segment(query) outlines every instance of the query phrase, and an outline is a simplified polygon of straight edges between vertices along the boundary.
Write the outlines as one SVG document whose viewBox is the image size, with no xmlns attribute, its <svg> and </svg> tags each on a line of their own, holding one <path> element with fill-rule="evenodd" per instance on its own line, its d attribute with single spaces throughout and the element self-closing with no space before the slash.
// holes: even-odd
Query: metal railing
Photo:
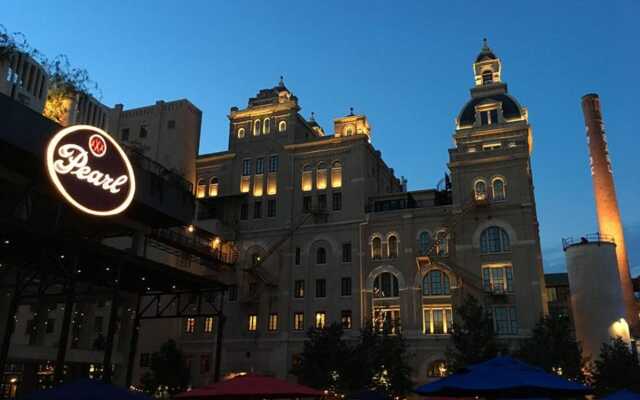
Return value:
<svg viewBox="0 0 640 400">
<path fill-rule="evenodd" d="M 191 250 L 190 254 L 200 257 L 212 258 L 224 264 L 235 264 L 239 257 L 239 252 L 235 245 L 231 242 L 224 241 L 220 241 L 215 248 L 212 245 L 213 239 L 200 236 L 194 233 L 188 234 L 182 234 L 172 229 L 154 229 L 151 234 L 151 238 L 161 241 L 169 245 L 175 246 L 184 250 Z"/>
<path fill-rule="evenodd" d="M 602 234 L 598 232 L 588 234 L 578 237 L 571 237 L 562 239 L 563 250 L 565 250 L 569 247 L 574 245 L 590 243 L 599 243 L 603 242 L 608 243 L 615 243 L 615 239 L 612 235 Z"/>
</svg>

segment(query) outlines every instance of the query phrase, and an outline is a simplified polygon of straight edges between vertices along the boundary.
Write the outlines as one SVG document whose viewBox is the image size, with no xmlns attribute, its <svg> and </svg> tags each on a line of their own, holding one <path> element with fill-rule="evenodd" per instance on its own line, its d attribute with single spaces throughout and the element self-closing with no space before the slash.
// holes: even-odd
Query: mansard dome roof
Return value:
<svg viewBox="0 0 640 400">
<path fill-rule="evenodd" d="M 489 60 L 493 60 L 497 59 L 497 57 L 491 50 L 487 49 L 486 52 L 483 48 L 483 50 L 477 57 L 475 62 L 477 63 L 483 61 Z"/>
<path fill-rule="evenodd" d="M 514 98 L 507 94 L 496 94 L 490 96 L 471 99 L 463 108 L 458 117 L 459 125 L 462 126 L 473 125 L 475 121 L 475 107 L 482 102 L 490 101 L 501 102 L 502 104 L 503 115 L 505 119 L 522 117 L 522 108 Z"/>
</svg>

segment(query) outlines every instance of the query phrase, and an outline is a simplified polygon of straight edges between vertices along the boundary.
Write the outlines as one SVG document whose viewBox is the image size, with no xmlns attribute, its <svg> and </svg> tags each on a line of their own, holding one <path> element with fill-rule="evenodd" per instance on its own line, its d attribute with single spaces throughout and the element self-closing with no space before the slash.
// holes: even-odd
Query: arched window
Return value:
<svg viewBox="0 0 640 400">
<path fill-rule="evenodd" d="M 349 136 L 354 134 L 354 129 L 353 125 L 349 124 L 343 128 L 343 135 L 345 136 Z"/>
<path fill-rule="evenodd" d="M 436 241 L 435 252 L 437 256 L 447 256 L 448 254 L 448 235 L 446 231 L 443 230 L 436 233 Z"/>
<path fill-rule="evenodd" d="M 436 360 L 431 363 L 428 368 L 427 373 L 427 377 L 444 377 L 448 375 L 448 369 L 445 361 L 443 360 Z"/>
<path fill-rule="evenodd" d="M 423 279 L 423 296 L 433 296 L 450 295 L 450 284 L 448 275 L 442 271 L 438 270 L 432 270 L 426 274 Z"/>
<path fill-rule="evenodd" d="M 218 178 L 214 177 L 213 176 L 210 180 L 209 187 L 209 196 L 212 197 L 218 196 Z"/>
<path fill-rule="evenodd" d="M 484 70 L 486 71 L 482 72 L 482 80 L 484 85 L 489 84 L 493 82 L 493 74 L 491 70 Z"/>
<path fill-rule="evenodd" d="M 487 227 L 481 234 L 480 239 L 481 254 L 491 253 L 497 253 L 510 251 L 510 240 L 507 232 L 502 228 L 496 226 Z"/>
<path fill-rule="evenodd" d="M 331 174 L 331 186 L 334 188 L 340 188 L 342 185 L 342 166 L 340 161 L 336 161 L 332 163 Z"/>
<path fill-rule="evenodd" d="M 196 189 L 196 197 L 199 198 L 204 198 L 206 193 L 206 186 L 203 179 L 198 179 Z"/>
<path fill-rule="evenodd" d="M 267 134 L 270 133 L 270 126 L 271 126 L 270 122 L 270 118 L 265 118 L 263 121 L 263 134 Z"/>
<path fill-rule="evenodd" d="M 327 258 L 326 249 L 323 247 L 319 247 L 316 252 L 316 264 L 326 264 Z"/>
<path fill-rule="evenodd" d="M 395 235 L 390 235 L 387 240 L 388 248 L 388 257 L 391 258 L 397 258 L 398 256 L 398 241 Z"/>
<path fill-rule="evenodd" d="M 312 191 L 313 170 L 312 166 L 307 164 L 303 168 L 301 179 L 301 187 L 302 191 Z"/>
<path fill-rule="evenodd" d="M 327 164 L 323 162 L 322 162 L 318 164 L 316 172 L 316 188 L 322 190 L 327 188 L 327 182 L 328 178 L 327 173 Z"/>
<path fill-rule="evenodd" d="M 502 178 L 495 178 L 492 183 L 493 199 L 495 201 L 502 201 L 506 199 L 506 193 L 504 181 Z"/>
<path fill-rule="evenodd" d="M 278 125 L 278 132 L 285 132 L 287 128 L 287 124 L 286 121 L 280 121 Z"/>
<path fill-rule="evenodd" d="M 484 180 L 477 180 L 474 185 L 474 191 L 475 199 L 478 200 L 486 200 L 487 196 L 486 189 L 486 184 Z"/>
<path fill-rule="evenodd" d="M 374 281 L 374 297 L 378 298 L 399 297 L 399 289 L 398 280 L 396 276 L 389 272 L 383 272 L 376 277 Z"/>
<path fill-rule="evenodd" d="M 260 133 L 261 127 L 260 120 L 255 120 L 254 123 L 253 130 L 253 134 L 254 136 L 258 136 Z"/>
<path fill-rule="evenodd" d="M 428 255 L 428 253 L 431 247 L 432 243 L 431 235 L 429 234 L 430 233 L 425 231 L 420 233 L 418 241 L 419 255 L 424 256 Z"/>
<path fill-rule="evenodd" d="M 371 244 L 372 250 L 371 248 L 372 254 L 372 258 L 375 259 L 381 259 L 382 257 L 382 242 L 380 237 L 374 237 L 372 240 Z"/>
<path fill-rule="evenodd" d="M 237 131 L 237 136 L 240 140 L 241 139 L 245 137 L 245 128 L 239 128 Z"/>
</svg>

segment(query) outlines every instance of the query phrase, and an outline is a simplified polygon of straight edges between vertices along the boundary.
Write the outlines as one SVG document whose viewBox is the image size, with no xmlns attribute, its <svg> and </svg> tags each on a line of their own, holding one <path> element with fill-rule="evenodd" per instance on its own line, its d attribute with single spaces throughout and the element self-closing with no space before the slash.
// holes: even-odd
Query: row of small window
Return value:
<svg viewBox="0 0 640 400">
<path fill-rule="evenodd" d="M 141 124 L 138 130 L 138 138 L 143 139 L 147 137 L 149 133 L 147 124 Z M 121 137 L 124 142 L 130 140 L 131 133 L 130 128 L 122 128 L 121 131 Z M 175 129 L 176 125 L 176 120 L 167 120 L 167 129 Z"/>
<path fill-rule="evenodd" d="M 482 282 L 483 290 L 494 293 L 509 293 L 513 292 L 513 269 L 511 265 L 505 264 L 497 264 L 495 265 L 487 265 L 482 267 Z M 422 286 L 422 292 L 423 296 L 445 296 L 451 294 L 450 278 L 447 273 L 441 270 L 435 269 L 429 272 L 423 277 Z M 398 279 L 393 273 L 387 272 L 383 272 L 375 277 L 373 289 L 374 298 L 390 298 L 399 297 L 399 288 Z"/>
<path fill-rule="evenodd" d="M 491 180 L 491 200 L 496 201 L 502 201 L 506 200 L 506 185 L 504 179 L 500 177 L 496 177 Z M 479 178 L 474 181 L 474 195 L 475 199 L 481 201 L 489 199 L 489 191 L 487 187 L 487 181 L 483 178 Z"/>
<path fill-rule="evenodd" d="M 271 218 L 276 217 L 277 209 L 277 204 L 276 199 L 268 199 L 266 203 L 266 217 Z M 258 219 L 263 218 L 263 202 L 259 200 L 253 201 L 253 219 Z M 247 220 L 249 217 L 249 207 L 248 203 L 242 203 L 240 207 L 240 220 Z"/>
<path fill-rule="evenodd" d="M 271 131 L 271 118 L 264 118 L 262 121 L 258 119 L 253 121 L 252 128 L 253 136 L 258 136 L 261 134 L 269 134 Z M 286 121 L 281 121 L 277 124 L 279 133 L 286 132 L 287 128 L 287 124 Z M 246 131 L 244 127 L 239 127 L 236 132 L 237 138 L 241 139 L 245 137 Z"/>
<path fill-rule="evenodd" d="M 306 329 L 304 312 L 294 312 L 293 317 L 293 330 L 301 331 Z M 315 314 L 314 322 L 313 326 L 318 329 L 322 329 L 326 327 L 328 322 L 327 313 L 324 311 L 317 311 Z M 340 316 L 340 322 L 343 329 L 352 329 L 352 310 L 342 310 Z M 271 313 L 268 318 L 267 325 L 267 331 L 273 332 L 278 330 L 279 317 L 277 313 Z M 258 329 L 258 314 L 249 314 L 247 321 L 247 328 L 249 332 L 256 332 Z"/>
<path fill-rule="evenodd" d="M 315 173 L 315 188 L 319 190 L 325 190 L 329 185 L 329 163 L 321 162 L 316 166 Z M 308 164 L 303 167 L 301 178 L 301 187 L 302 191 L 311 191 L 314 186 L 313 181 L 314 173 L 314 169 L 312 165 Z M 338 188 L 342 187 L 342 163 L 339 161 L 335 161 L 330 165 L 331 175 L 331 188 Z"/>
<path fill-rule="evenodd" d="M 342 256 L 341 258 L 343 263 L 352 263 L 352 246 L 350 242 L 346 242 L 342 244 Z M 316 249 L 316 254 L 315 263 L 320 265 L 327 264 L 327 251 L 324 247 L 320 247 Z M 301 248 L 296 246 L 295 251 L 294 261 L 295 265 L 301 265 Z"/>
<path fill-rule="evenodd" d="M 371 241 L 371 255 L 372 259 L 376 260 L 384 258 L 397 258 L 399 254 L 399 240 L 395 234 L 391 234 L 387 236 L 386 241 L 383 241 L 380 236 L 374 236 Z M 428 232 L 422 232 L 419 236 L 419 241 L 418 245 L 420 255 L 427 255 L 433 248 L 438 256 L 444 256 L 448 255 L 448 241 L 446 232 L 437 232 L 435 244 Z"/>
<path fill-rule="evenodd" d="M 327 286 L 326 279 L 315 279 L 315 298 L 325 298 L 327 295 Z M 352 295 L 352 281 L 350 277 L 342 277 L 340 283 L 341 281 L 341 290 L 340 295 L 343 297 L 347 297 Z M 299 299 L 305 297 L 305 280 L 294 280 L 294 297 Z"/>
<path fill-rule="evenodd" d="M 278 171 L 279 163 L 279 155 L 270 155 L 268 161 L 268 172 L 272 173 Z M 242 176 L 250 176 L 252 173 L 253 159 L 243 159 L 242 164 Z M 264 173 L 264 169 L 265 157 L 260 157 L 255 159 L 255 174 L 260 175 Z"/>
<path fill-rule="evenodd" d="M 208 334 L 212 334 L 214 331 L 214 317 L 206 317 L 203 321 L 203 333 Z M 196 318 L 187 318 L 185 321 L 185 333 L 192 334 L 196 332 Z"/>
<path fill-rule="evenodd" d="M 340 211 L 342 208 L 342 196 L 341 192 L 337 192 L 333 191 L 332 194 L 332 198 L 331 211 Z M 322 211 L 328 211 L 328 198 L 326 194 L 317 194 L 317 210 Z M 313 203 L 313 197 L 309 195 L 303 196 L 302 207 L 302 211 L 305 213 L 309 213 L 314 210 Z"/>
</svg>

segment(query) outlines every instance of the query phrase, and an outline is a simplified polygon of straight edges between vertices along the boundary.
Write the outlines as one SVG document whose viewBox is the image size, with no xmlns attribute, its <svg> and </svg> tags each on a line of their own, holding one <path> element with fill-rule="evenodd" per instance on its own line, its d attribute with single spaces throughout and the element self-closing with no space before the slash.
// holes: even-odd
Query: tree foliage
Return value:
<svg viewBox="0 0 640 400">
<path fill-rule="evenodd" d="M 150 373 L 145 374 L 142 378 L 142 382 L 145 392 L 153 393 L 157 391 L 160 386 L 166 386 L 169 393 L 173 394 L 183 391 L 189 381 L 190 376 L 185 359 L 181 351 L 179 350 L 175 341 L 171 339 L 164 343 L 158 352 L 154 353 L 151 358 Z"/>
<path fill-rule="evenodd" d="M 561 372 L 564 377 L 571 379 L 584 380 L 582 370 L 587 360 L 583 360 L 581 355 L 582 351 L 580 344 L 576 341 L 571 328 L 571 322 L 568 317 L 554 314 L 540 319 L 533 332 L 533 336 L 522 343 L 515 356 L 526 362 L 540 367 L 549 372 Z"/>
<path fill-rule="evenodd" d="M 487 312 L 475 297 L 468 295 L 465 298 L 461 306 L 457 308 L 456 313 L 457 318 L 454 322 L 452 331 L 450 337 L 450 343 L 446 351 L 446 357 L 449 370 L 453 372 L 468 365 L 478 363 L 495 357 L 498 353 L 498 346 L 496 342 L 491 315 Z"/>
<path fill-rule="evenodd" d="M 606 393 L 616 391 L 622 389 L 629 389 L 633 391 L 640 392 L 640 366 L 638 363 L 637 355 L 631 350 L 628 344 L 618 337 L 610 342 L 602 345 L 599 359 L 595 360 L 595 368 L 593 376 L 593 384 L 598 393 Z"/>
</svg>

